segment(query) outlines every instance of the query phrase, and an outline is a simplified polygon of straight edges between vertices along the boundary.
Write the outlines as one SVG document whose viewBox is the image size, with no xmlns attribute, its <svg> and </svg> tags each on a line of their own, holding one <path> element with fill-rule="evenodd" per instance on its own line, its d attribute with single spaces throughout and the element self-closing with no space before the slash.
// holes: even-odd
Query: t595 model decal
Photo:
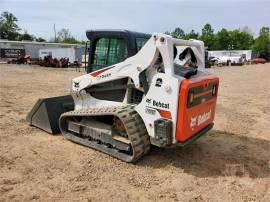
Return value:
<svg viewBox="0 0 270 202">
<path fill-rule="evenodd" d="M 153 115 L 157 114 L 156 113 L 157 110 L 158 112 L 162 118 L 171 119 L 172 119 L 171 112 L 166 110 L 159 109 L 151 107 L 146 107 L 145 112 L 148 114 Z"/>
</svg>

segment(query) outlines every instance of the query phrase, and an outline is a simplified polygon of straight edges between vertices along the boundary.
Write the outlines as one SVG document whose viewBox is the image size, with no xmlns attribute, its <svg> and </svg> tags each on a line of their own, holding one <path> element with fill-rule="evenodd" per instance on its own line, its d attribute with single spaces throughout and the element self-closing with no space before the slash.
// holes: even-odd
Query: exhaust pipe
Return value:
<svg viewBox="0 0 270 202">
<path fill-rule="evenodd" d="M 65 95 L 67 96 L 62 96 L 54 97 L 39 99 L 28 114 L 26 118 L 26 120 L 29 124 L 29 125 L 37 127 L 49 133 L 53 134 L 60 133 L 59 124 L 59 119 L 61 115 L 62 114 L 69 111 L 74 110 L 74 103 L 73 99 L 71 95 Z"/>
</svg>

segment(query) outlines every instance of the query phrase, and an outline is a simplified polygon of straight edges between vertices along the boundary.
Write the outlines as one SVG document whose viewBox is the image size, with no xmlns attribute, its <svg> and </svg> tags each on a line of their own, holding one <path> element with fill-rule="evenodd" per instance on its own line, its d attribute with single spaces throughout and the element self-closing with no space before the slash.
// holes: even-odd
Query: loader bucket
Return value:
<svg viewBox="0 0 270 202">
<path fill-rule="evenodd" d="M 35 104 L 31 111 L 27 114 L 26 120 L 29 124 L 29 125 L 37 127 L 49 133 L 54 134 L 58 133 L 60 132 L 59 125 L 59 119 L 61 114 L 70 111 L 74 109 L 74 103 L 73 99 L 71 95 L 67 95 L 65 96 L 51 97 L 49 98 L 39 99 Z"/>
</svg>

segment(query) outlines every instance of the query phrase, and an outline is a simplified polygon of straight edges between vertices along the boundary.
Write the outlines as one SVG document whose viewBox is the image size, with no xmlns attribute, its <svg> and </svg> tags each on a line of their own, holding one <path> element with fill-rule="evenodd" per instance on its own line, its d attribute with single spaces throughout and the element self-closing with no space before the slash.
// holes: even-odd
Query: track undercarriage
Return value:
<svg viewBox="0 0 270 202">
<path fill-rule="evenodd" d="M 100 108 L 71 111 L 63 114 L 60 118 L 60 129 L 63 135 L 69 140 L 100 151 L 127 162 L 134 162 L 147 153 L 150 149 L 150 144 L 149 137 L 143 122 L 138 113 L 134 110 L 134 106 L 126 105 L 127 106 L 104 108 Z"/>
</svg>

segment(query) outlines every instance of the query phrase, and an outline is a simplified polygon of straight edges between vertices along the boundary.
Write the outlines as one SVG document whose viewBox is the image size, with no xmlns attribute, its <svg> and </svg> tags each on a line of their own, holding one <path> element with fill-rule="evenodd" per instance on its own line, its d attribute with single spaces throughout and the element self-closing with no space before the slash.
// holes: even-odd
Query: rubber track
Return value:
<svg viewBox="0 0 270 202">
<path fill-rule="evenodd" d="M 134 109 L 134 106 L 130 105 L 114 107 L 103 108 L 85 109 L 72 111 L 62 114 L 59 121 L 60 129 L 63 135 L 68 139 L 72 141 L 97 150 L 110 155 L 119 159 L 126 162 L 134 162 L 149 152 L 150 148 L 150 142 L 148 134 L 143 121 L 139 115 Z M 67 125 L 67 120 L 72 117 L 77 116 L 75 117 L 81 116 L 79 117 L 88 116 L 86 117 L 93 116 L 101 116 L 104 115 L 112 115 L 118 117 L 123 123 L 126 129 L 128 137 L 131 142 L 131 145 L 133 150 L 133 154 L 131 155 L 121 152 L 114 148 L 110 148 L 103 144 L 98 144 L 97 142 L 88 140 L 88 139 L 77 136 L 72 133 L 68 132 Z"/>
</svg>

